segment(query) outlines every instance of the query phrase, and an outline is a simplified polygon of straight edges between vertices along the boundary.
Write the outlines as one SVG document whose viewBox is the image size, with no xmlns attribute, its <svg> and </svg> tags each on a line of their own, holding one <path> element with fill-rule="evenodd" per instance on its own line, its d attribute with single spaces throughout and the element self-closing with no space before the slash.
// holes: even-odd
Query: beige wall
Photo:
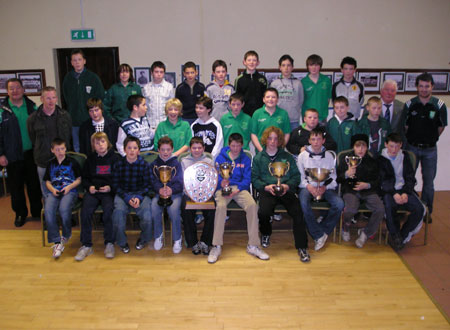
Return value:
<svg viewBox="0 0 450 330">
<path fill-rule="evenodd" d="M 296 66 L 302 67 L 307 56 L 312 53 L 318 53 L 324 58 L 324 67 L 338 67 L 342 56 L 350 55 L 356 58 L 360 67 L 384 68 L 449 68 L 450 40 L 447 33 L 450 29 L 450 1 L 446 0 L 335 0 L 269 0 L 229 0 L 225 1 L 211 0 L 87 0 L 83 1 L 85 27 L 94 28 L 96 32 L 96 42 L 75 43 L 70 41 L 70 29 L 81 27 L 80 0 L 0 0 L 0 26 L 2 44 L 1 51 L 0 69 L 24 69 L 43 68 L 46 72 L 47 84 L 55 85 L 56 74 L 53 53 L 53 48 L 119 46 L 121 61 L 134 66 L 149 66 L 155 60 L 161 59 L 166 63 L 168 70 L 177 72 L 179 82 L 180 65 L 190 59 L 201 65 L 202 82 L 209 81 L 211 62 L 217 58 L 226 60 L 233 81 L 238 67 L 242 67 L 242 55 L 248 49 L 257 49 L 261 58 L 261 67 L 276 67 L 279 56 L 289 52 L 296 60 Z M 450 143 L 450 133 L 448 128 L 444 133 L 439 144 L 439 155 L 438 176 L 435 182 L 438 189 L 450 189 L 450 176 L 445 175 L 446 164 L 450 164 L 450 153 L 444 153 L 444 146 Z M 450 106 L 450 97 L 441 97 Z M 399 97 L 403 101 L 409 97 Z"/>
</svg>

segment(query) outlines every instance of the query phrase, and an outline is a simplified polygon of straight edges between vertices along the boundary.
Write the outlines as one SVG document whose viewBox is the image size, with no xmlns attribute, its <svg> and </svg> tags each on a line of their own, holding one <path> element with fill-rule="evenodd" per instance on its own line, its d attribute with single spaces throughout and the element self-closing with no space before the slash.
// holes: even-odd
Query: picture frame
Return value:
<svg viewBox="0 0 450 330">
<path fill-rule="evenodd" d="M 42 89 L 46 86 L 45 71 L 44 69 L 24 69 L 22 70 L 0 70 L 0 96 L 7 96 L 7 88 L 6 84 L 8 79 L 15 78 L 21 79 L 24 89 L 24 94 L 27 96 L 40 96 Z"/>
<path fill-rule="evenodd" d="M 343 73 L 339 71 L 335 71 L 334 73 L 333 71 L 333 81 L 332 79 L 333 84 L 339 81 L 339 79 L 340 81 L 343 75 Z"/>
<path fill-rule="evenodd" d="M 358 76 L 358 80 L 363 84 L 365 91 L 367 91 L 378 92 L 380 87 L 380 72 L 359 72 Z"/>
<path fill-rule="evenodd" d="M 387 80 L 392 80 L 396 81 L 397 85 L 397 92 L 404 92 L 405 90 L 405 72 L 382 72 L 383 82 L 384 82 Z"/>
<path fill-rule="evenodd" d="M 270 86 L 272 82 L 276 79 L 280 77 L 280 72 L 265 72 L 265 74 L 264 74 L 267 81 L 268 86 Z"/>
<path fill-rule="evenodd" d="M 5 96 L 3 95 L 7 95 L 7 88 L 6 84 L 9 79 L 17 77 L 15 72 L 13 73 L 0 73 L 0 95 Z"/>
<path fill-rule="evenodd" d="M 405 92 L 415 92 L 417 91 L 416 84 L 415 86 L 417 76 L 418 76 L 424 72 L 406 72 L 405 83 Z"/>
<path fill-rule="evenodd" d="M 433 92 L 447 92 L 449 89 L 449 73 L 445 72 L 430 72 L 433 78 L 434 83 Z"/>
<path fill-rule="evenodd" d="M 151 73 L 150 67 L 135 67 L 134 70 L 134 75 L 136 83 L 142 88 L 144 86 L 149 82 L 151 81 Z"/>
<path fill-rule="evenodd" d="M 174 72 L 166 72 L 164 78 L 165 80 L 173 85 L 173 88 L 176 88 L 176 73 Z"/>
<path fill-rule="evenodd" d="M 292 72 L 292 75 L 299 80 L 301 80 L 307 76 L 308 74 L 308 72 L 304 71 L 300 72 Z"/>
</svg>

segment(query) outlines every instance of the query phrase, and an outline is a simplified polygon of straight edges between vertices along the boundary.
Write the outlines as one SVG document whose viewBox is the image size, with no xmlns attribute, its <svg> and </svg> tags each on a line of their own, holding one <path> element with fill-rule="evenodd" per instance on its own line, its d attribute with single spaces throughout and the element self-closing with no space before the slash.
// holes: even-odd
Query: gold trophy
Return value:
<svg viewBox="0 0 450 330">
<path fill-rule="evenodd" d="M 356 167 L 361 163 L 362 159 L 360 156 L 354 155 L 348 155 L 346 156 L 345 157 L 345 161 L 349 167 L 353 166 L 357 166 Z M 347 181 L 351 187 L 354 187 L 358 180 L 357 181 L 356 175 L 353 175 L 353 176 L 347 179 Z"/>
<path fill-rule="evenodd" d="M 165 165 L 159 166 L 159 167 L 155 165 L 153 169 L 153 172 L 157 178 L 159 176 L 159 179 L 165 188 L 167 183 L 171 180 L 172 176 L 176 176 L 176 168 L 174 167 L 169 166 Z M 158 205 L 165 207 L 169 206 L 174 202 L 171 200 L 171 196 L 164 196 L 160 195 L 160 197 L 158 201 Z M 159 175 L 157 174 L 158 171 Z"/>
<path fill-rule="evenodd" d="M 319 168 L 308 168 L 304 171 L 306 171 L 307 175 L 317 182 L 317 190 L 319 189 L 320 183 L 326 181 L 329 177 L 329 176 L 334 170 L 335 169 Z M 313 199 L 317 202 L 320 201 L 322 197 L 323 196 L 319 195 Z"/>
<path fill-rule="evenodd" d="M 276 196 L 280 196 L 284 193 L 284 189 L 281 184 L 281 178 L 286 175 L 290 168 L 290 163 L 288 162 L 272 162 L 268 164 L 269 173 L 277 178 L 277 183 L 274 189 Z"/>
<path fill-rule="evenodd" d="M 228 180 L 231 176 L 234 169 L 235 165 L 234 163 L 230 164 L 229 162 L 226 162 L 222 163 L 218 166 L 219 172 L 223 179 Z M 228 185 L 226 185 L 226 186 L 222 188 L 222 196 L 228 196 L 232 193 L 232 188 Z"/>
</svg>

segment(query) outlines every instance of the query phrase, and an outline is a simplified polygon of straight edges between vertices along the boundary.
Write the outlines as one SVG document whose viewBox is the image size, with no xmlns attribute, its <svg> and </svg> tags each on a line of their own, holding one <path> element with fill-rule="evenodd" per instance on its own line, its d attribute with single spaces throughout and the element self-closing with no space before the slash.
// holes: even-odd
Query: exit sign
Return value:
<svg viewBox="0 0 450 330">
<path fill-rule="evenodd" d="M 95 39 L 95 34 L 94 29 L 73 29 L 75 30 L 71 30 L 71 40 L 74 41 L 94 41 Z"/>
</svg>

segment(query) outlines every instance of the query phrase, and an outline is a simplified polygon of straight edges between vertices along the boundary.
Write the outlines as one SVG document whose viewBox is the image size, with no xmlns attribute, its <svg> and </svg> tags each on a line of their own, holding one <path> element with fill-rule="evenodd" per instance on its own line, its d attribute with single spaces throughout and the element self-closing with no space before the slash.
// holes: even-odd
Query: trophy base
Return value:
<svg viewBox="0 0 450 330">
<path fill-rule="evenodd" d="M 226 187 L 222 188 L 222 196 L 227 196 L 231 195 L 232 191 L 232 188 L 230 187 Z"/>
<path fill-rule="evenodd" d="M 274 190 L 275 194 L 275 195 L 279 197 L 283 195 L 284 191 L 284 188 L 280 186 L 275 186 Z"/>
<path fill-rule="evenodd" d="M 172 205 L 173 202 L 170 197 L 166 198 L 162 198 L 160 197 L 158 201 L 158 205 L 162 207 L 167 207 L 171 205 Z"/>
<path fill-rule="evenodd" d="M 358 181 L 356 178 L 349 178 L 347 179 L 348 185 L 352 188 L 356 187 L 355 186 Z"/>
</svg>

